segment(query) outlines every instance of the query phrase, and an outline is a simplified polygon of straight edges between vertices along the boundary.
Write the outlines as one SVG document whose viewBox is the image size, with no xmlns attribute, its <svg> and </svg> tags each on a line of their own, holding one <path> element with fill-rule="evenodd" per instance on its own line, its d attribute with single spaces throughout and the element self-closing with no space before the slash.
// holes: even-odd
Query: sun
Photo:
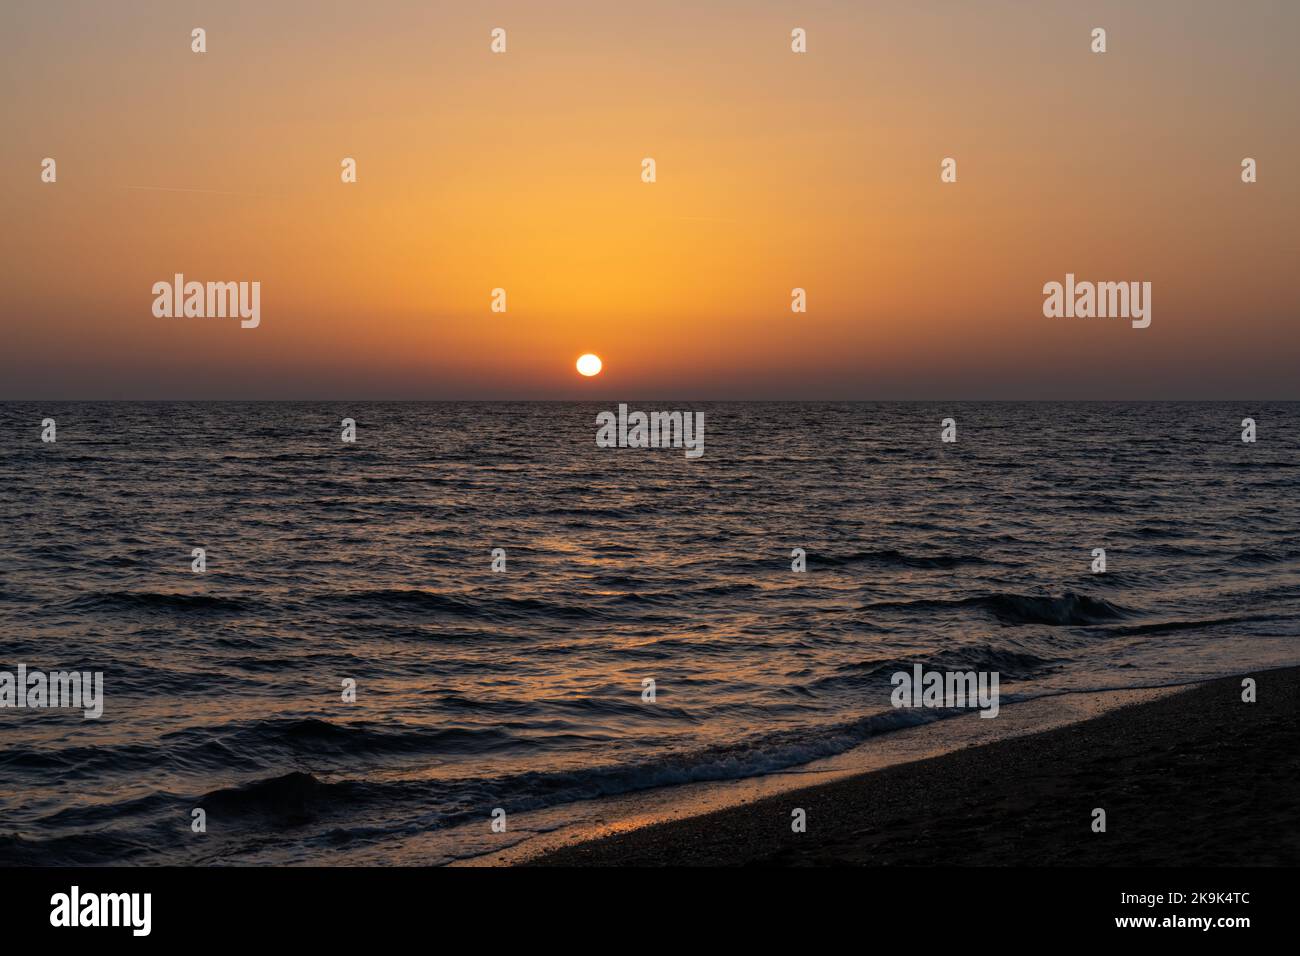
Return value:
<svg viewBox="0 0 1300 956">
<path fill-rule="evenodd" d="M 599 374 L 602 368 L 602 361 L 596 354 L 588 353 L 579 357 L 575 366 L 581 375 L 591 377 Z"/>
</svg>

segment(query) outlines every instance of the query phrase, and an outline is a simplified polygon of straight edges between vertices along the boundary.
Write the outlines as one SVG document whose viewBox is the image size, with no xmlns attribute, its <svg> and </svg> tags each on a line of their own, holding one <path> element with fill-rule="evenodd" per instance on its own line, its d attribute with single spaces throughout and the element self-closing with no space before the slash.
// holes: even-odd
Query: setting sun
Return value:
<svg viewBox="0 0 1300 956">
<path fill-rule="evenodd" d="M 576 364 L 577 370 L 584 376 L 590 377 L 598 374 L 602 368 L 602 362 L 600 358 L 594 354 L 588 353 L 579 357 Z"/>
</svg>

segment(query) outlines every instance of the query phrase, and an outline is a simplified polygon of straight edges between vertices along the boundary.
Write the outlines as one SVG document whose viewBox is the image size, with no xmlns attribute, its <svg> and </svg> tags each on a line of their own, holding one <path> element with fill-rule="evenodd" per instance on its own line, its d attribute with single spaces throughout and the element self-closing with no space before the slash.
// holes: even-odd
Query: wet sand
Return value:
<svg viewBox="0 0 1300 956">
<path fill-rule="evenodd" d="M 1209 682 L 1060 728 L 998 741 L 772 796 L 698 816 L 664 822 L 554 849 L 524 865 L 1158 865 L 1300 865 L 1300 671 L 1298 667 L 1255 673 L 1257 702 L 1243 703 L 1241 677 Z M 792 810 L 806 811 L 807 832 L 792 832 Z M 1106 833 L 1093 832 L 1093 808 L 1106 810 Z"/>
</svg>

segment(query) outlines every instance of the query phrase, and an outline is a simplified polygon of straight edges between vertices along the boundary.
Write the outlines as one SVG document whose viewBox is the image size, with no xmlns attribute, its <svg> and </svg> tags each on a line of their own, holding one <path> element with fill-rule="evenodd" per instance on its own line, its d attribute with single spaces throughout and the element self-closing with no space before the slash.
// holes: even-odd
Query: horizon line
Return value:
<svg viewBox="0 0 1300 956">
<path fill-rule="evenodd" d="M 0 403 L 89 403 L 176 404 L 255 403 L 259 404 L 363 402 L 397 404 L 557 404 L 590 403 L 642 404 L 679 402 L 701 404 L 892 404 L 915 403 L 1060 404 L 1123 404 L 1146 403 L 1173 404 L 1236 403 L 1300 403 L 1300 398 L 1105 398 L 852 398 L 685 398 L 679 397 L 621 398 L 396 398 L 351 396 L 344 398 L 113 398 L 88 397 L 66 398 L 16 398 L 0 397 Z"/>
</svg>

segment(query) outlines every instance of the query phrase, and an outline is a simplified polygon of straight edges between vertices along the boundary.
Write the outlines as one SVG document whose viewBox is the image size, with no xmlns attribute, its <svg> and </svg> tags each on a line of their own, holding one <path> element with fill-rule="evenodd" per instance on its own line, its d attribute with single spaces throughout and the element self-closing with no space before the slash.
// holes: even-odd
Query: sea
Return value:
<svg viewBox="0 0 1300 956">
<path fill-rule="evenodd" d="M 594 799 L 789 771 L 930 720 L 940 727 L 957 709 L 894 708 L 892 675 L 914 668 L 998 673 L 1002 707 L 1085 691 L 1174 685 L 1300 662 L 1300 404 L 1272 402 L 1098 403 L 851 403 L 639 401 L 631 409 L 703 412 L 705 449 L 597 447 L 599 402 L 0 402 L 0 670 L 102 672 L 103 716 L 88 720 L 80 710 L 0 707 L 0 865 L 442 863 L 468 860 L 533 831 L 491 824 L 545 811 L 553 826 Z M 355 421 L 355 441 L 343 442 L 343 419 Z"/>
</svg>

